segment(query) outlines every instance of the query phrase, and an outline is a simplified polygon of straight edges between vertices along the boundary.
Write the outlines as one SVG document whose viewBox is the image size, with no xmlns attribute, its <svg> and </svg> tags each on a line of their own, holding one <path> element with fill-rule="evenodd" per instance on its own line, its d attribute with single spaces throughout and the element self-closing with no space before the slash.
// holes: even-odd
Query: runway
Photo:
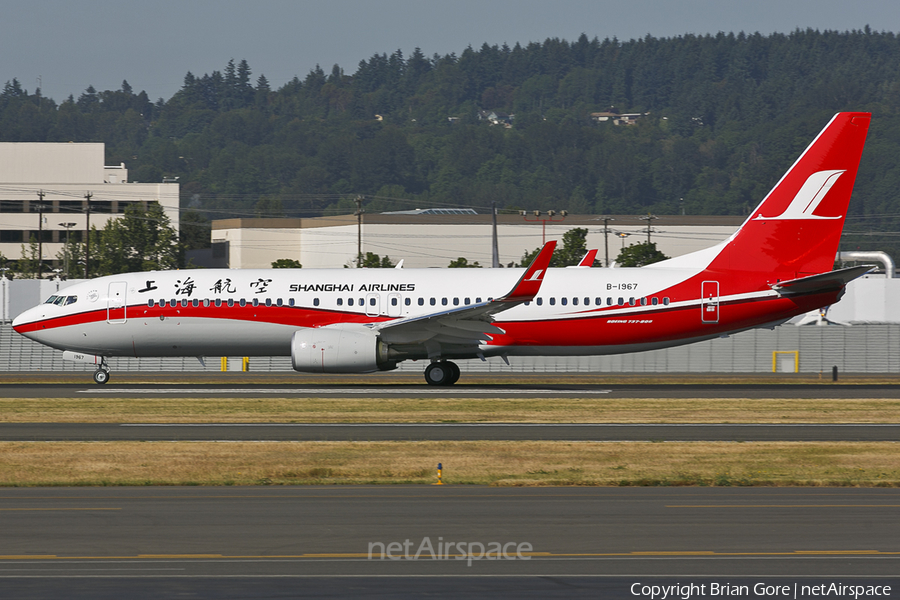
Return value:
<svg viewBox="0 0 900 600">
<path fill-rule="evenodd" d="M 680 399 L 685 398 L 811 398 L 815 399 L 900 398 L 900 384 L 864 384 L 846 385 L 824 384 L 702 384 L 663 383 L 659 384 L 568 384 L 565 377 L 559 377 L 560 384 L 520 383 L 505 377 L 501 383 L 486 385 L 463 385 L 437 387 L 420 384 L 370 384 L 304 385 L 290 386 L 257 382 L 245 384 L 172 384 L 170 380 L 157 385 L 139 384 L 99 386 L 86 384 L 0 383 L 0 397 L 15 398 L 157 397 L 235 397 L 254 398 L 277 397 L 346 397 L 399 398 L 436 397 L 454 398 L 465 397 L 480 398 L 499 397 L 522 398 L 560 397 L 658 398 Z"/>
<path fill-rule="evenodd" d="M 441 486 L 354 487 L 303 487 L 205 488 L 66 488 L 0 489 L 0 519 L 3 523 L 0 562 L 0 596 L 24 598 L 29 589 L 62 593 L 52 597 L 103 598 L 104 585 L 159 597 L 190 588 L 200 597 L 232 598 L 238 589 L 255 598 L 299 590 L 342 596 L 356 590 L 402 597 L 454 597 L 446 592 L 469 588 L 476 597 L 585 597 L 629 597 L 629 585 L 668 577 L 686 581 L 794 581 L 803 576 L 825 581 L 900 583 L 900 489 L 700 488 L 496 488 Z M 500 544 L 500 556 L 484 556 L 493 543 Z"/>
<path fill-rule="evenodd" d="M 0 441 L 392 441 L 433 440 L 437 441 L 504 440 L 532 441 L 537 440 L 602 442 L 653 441 L 860 441 L 900 441 L 900 424 L 529 424 L 511 423 L 501 424 L 467 423 L 436 424 L 430 423 L 386 424 L 261 424 L 257 423 L 187 424 L 0 423 Z"/>
</svg>

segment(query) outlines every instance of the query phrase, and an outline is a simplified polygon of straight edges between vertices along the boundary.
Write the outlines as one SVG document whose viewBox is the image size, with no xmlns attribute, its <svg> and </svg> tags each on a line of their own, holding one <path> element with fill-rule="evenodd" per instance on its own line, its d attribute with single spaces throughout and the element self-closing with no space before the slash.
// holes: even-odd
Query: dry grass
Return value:
<svg viewBox="0 0 900 600">
<path fill-rule="evenodd" d="M 434 483 L 438 461 L 444 464 L 444 481 L 449 484 L 484 484 L 506 486 L 572 485 L 639 485 L 900 486 L 900 445 L 893 443 L 728 443 L 724 442 L 656 443 L 478 442 L 271 442 L 252 443 L 178 442 L 0 442 L 0 486 L 76 485 L 209 485 L 411 483 Z"/>
<path fill-rule="evenodd" d="M 199 423 L 306 422 L 310 423 L 373 422 L 398 423 L 417 422 L 627 423 L 900 423 L 900 399 L 825 400 L 821 399 L 615 399 L 606 397 L 588 398 L 361 398 L 102 398 L 0 398 L 0 422 L 88 422 Z"/>
</svg>

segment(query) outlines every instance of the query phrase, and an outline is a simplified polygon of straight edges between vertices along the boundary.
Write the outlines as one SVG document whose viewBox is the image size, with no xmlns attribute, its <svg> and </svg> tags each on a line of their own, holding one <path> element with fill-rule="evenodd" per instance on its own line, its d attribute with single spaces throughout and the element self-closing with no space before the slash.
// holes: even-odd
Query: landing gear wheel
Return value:
<svg viewBox="0 0 900 600">
<path fill-rule="evenodd" d="M 452 385 L 456 383 L 459 379 L 461 374 L 460 369 L 457 364 L 448 361 L 446 364 L 451 370 L 451 377 L 447 384 L 448 385 Z"/>
<path fill-rule="evenodd" d="M 441 386 L 452 385 L 459 377 L 459 370 L 458 366 L 451 362 L 443 361 L 431 363 L 426 369 L 424 374 L 426 381 L 429 385 Z"/>
<path fill-rule="evenodd" d="M 93 376 L 94 382 L 101 385 L 107 383 L 109 379 L 110 375 L 108 370 L 98 369 Z"/>
</svg>

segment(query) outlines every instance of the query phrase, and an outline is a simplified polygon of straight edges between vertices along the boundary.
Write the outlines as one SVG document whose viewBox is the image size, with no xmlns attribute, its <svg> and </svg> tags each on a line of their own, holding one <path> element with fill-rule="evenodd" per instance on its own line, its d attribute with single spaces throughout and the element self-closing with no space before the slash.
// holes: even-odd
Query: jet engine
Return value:
<svg viewBox="0 0 900 600">
<path fill-rule="evenodd" d="M 364 326 L 352 324 L 341 324 L 323 327 L 303 329 L 295 332 L 292 337 L 291 346 L 292 365 L 294 370 L 302 372 L 331 373 L 363 373 L 396 368 L 396 361 L 389 359 L 388 346 L 379 339 L 376 333 Z"/>
</svg>

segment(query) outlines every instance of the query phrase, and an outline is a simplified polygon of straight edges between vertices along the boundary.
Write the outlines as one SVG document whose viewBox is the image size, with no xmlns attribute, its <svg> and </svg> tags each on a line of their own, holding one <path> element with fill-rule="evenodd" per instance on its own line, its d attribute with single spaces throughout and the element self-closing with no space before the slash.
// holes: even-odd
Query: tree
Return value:
<svg viewBox="0 0 900 600">
<path fill-rule="evenodd" d="M 453 260 L 449 263 L 448 268 L 481 268 L 481 265 L 476 261 L 471 264 L 469 264 L 467 259 L 463 257 L 458 257 L 457 259 Z"/>
<path fill-rule="evenodd" d="M 188 210 L 182 213 L 179 223 L 180 231 L 179 236 L 181 245 L 184 250 L 192 250 L 209 248 L 211 244 L 210 235 L 211 225 L 205 216 L 193 210 Z"/>
<path fill-rule="evenodd" d="M 302 264 L 298 261 L 294 259 L 282 258 L 276 260 L 271 263 L 271 266 L 273 269 L 278 268 L 302 268 Z"/>
<path fill-rule="evenodd" d="M 19 273 L 23 276 L 29 276 L 32 278 L 37 278 L 38 268 L 41 263 L 41 259 L 39 253 L 39 244 L 35 235 L 31 233 L 27 250 L 25 244 L 21 244 L 21 257 L 17 265 Z"/>
<path fill-rule="evenodd" d="M 91 237 L 91 246 L 92 254 L 90 261 L 91 275 L 104 275 L 140 271 L 173 269 L 178 267 L 179 248 L 178 234 L 170 224 L 170 220 L 159 203 L 151 203 L 145 211 L 139 203 L 134 203 L 127 206 L 123 217 L 118 219 L 110 219 L 101 231 L 92 226 Z"/>
<path fill-rule="evenodd" d="M 371 252 L 366 252 L 361 264 L 362 268 L 393 268 L 397 265 L 391 261 L 387 254 L 383 257 Z"/>
<path fill-rule="evenodd" d="M 587 228 L 574 228 L 563 234 L 561 246 L 557 247 L 550 262 L 550 267 L 563 267 L 577 265 L 587 252 L 586 244 Z M 535 250 L 525 253 L 521 260 L 520 266 L 528 266 L 540 252 L 541 248 L 536 248 Z"/>
<path fill-rule="evenodd" d="M 616 260 L 617 267 L 641 267 L 670 258 L 657 249 L 655 243 L 642 242 L 630 245 L 622 249 Z"/>
</svg>

